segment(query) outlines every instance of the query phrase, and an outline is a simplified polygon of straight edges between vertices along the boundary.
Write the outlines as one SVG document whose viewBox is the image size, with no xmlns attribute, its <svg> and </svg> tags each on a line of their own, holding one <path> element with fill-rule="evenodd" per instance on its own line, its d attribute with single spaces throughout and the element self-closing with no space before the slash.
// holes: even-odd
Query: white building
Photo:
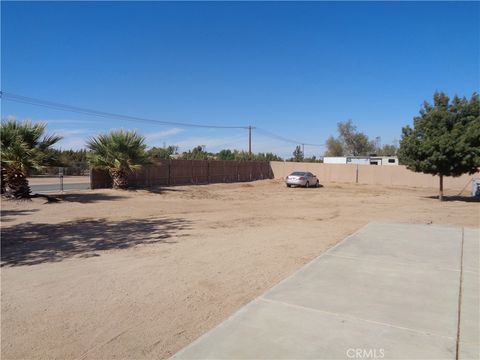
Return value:
<svg viewBox="0 0 480 360">
<path fill-rule="evenodd" d="M 371 165 L 399 165 L 398 161 L 398 157 L 394 156 L 348 156 L 344 157 L 324 157 L 323 162 L 327 164 L 350 164 Z"/>
</svg>

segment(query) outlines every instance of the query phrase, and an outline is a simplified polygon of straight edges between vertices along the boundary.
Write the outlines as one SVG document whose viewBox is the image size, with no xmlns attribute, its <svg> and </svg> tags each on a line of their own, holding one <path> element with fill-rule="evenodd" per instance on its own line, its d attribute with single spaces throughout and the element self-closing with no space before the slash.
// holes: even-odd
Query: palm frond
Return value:
<svg viewBox="0 0 480 360">
<path fill-rule="evenodd" d="M 52 163 L 52 157 L 49 153 L 50 147 L 61 139 L 61 137 L 54 135 L 43 136 L 47 125 L 44 123 L 33 123 L 29 121 L 5 120 L 1 122 L 0 133 L 1 150 L 0 150 L 2 166 L 13 167 L 21 171 L 26 172 L 32 168 L 39 169 Z"/>
<path fill-rule="evenodd" d="M 130 172 L 138 171 L 142 166 L 148 163 L 146 151 L 145 138 L 134 131 L 117 130 L 107 134 L 101 134 L 94 138 L 90 138 L 87 142 L 87 146 L 91 151 L 88 157 L 89 162 L 93 167 L 100 168 L 123 170 Z"/>
</svg>

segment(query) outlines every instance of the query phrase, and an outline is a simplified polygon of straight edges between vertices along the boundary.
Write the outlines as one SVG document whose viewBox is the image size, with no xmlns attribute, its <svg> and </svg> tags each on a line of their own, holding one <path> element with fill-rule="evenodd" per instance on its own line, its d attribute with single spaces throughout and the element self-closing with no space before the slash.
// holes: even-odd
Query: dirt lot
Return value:
<svg viewBox="0 0 480 360">
<path fill-rule="evenodd" d="M 435 190 L 387 188 L 379 189 L 371 186 L 330 184 L 318 189 L 287 189 L 280 181 L 267 180 L 250 183 L 166 188 L 159 191 L 82 191 L 66 195 L 63 201 L 45 204 L 43 199 L 26 202 L 2 202 L 2 333 L 1 346 L 3 359 L 42 359 L 47 358 L 76 359 L 115 359 L 166 358 L 220 322 L 239 308 L 345 237 L 371 221 L 447 224 L 479 227 L 480 203 L 459 198 L 442 203 L 430 197 L 437 195 Z"/>
</svg>

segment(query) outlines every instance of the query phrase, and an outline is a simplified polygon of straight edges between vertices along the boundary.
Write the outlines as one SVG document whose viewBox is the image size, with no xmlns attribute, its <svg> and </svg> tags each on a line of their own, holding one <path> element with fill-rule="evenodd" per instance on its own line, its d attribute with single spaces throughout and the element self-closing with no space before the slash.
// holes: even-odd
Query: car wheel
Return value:
<svg viewBox="0 0 480 360">
<path fill-rule="evenodd" d="M 318 188 L 320 185 L 318 179 L 315 186 Z"/>
<path fill-rule="evenodd" d="M 291 184 L 286 184 L 286 186 L 290 188 L 291 186 Z"/>
<path fill-rule="evenodd" d="M 310 186 L 308 180 L 305 185 L 306 188 L 310 188 L 308 187 Z"/>
</svg>

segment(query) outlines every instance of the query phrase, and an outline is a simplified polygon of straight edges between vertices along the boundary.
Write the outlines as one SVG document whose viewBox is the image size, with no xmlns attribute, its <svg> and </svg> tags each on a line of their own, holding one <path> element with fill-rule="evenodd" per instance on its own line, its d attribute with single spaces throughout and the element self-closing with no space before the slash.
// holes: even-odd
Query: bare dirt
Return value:
<svg viewBox="0 0 480 360">
<path fill-rule="evenodd" d="M 318 189 L 288 189 L 279 181 L 268 180 L 249 183 L 165 188 L 155 191 L 116 191 L 112 190 L 80 191 L 65 195 L 62 201 L 46 204 L 43 198 L 28 202 L 2 202 L 1 347 L 2 359 L 118 359 L 167 358 L 253 299 L 345 237 L 371 221 L 439 224 L 474 227 L 480 227 L 480 204 L 458 196 L 442 203 L 435 199 L 436 190 L 387 188 L 359 185 L 328 184 Z"/>
</svg>

